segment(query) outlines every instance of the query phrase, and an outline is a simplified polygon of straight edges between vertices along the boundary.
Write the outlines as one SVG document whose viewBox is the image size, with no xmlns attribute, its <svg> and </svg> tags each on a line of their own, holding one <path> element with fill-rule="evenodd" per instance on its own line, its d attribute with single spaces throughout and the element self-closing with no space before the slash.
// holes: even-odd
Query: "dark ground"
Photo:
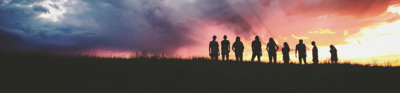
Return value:
<svg viewBox="0 0 400 93">
<path fill-rule="evenodd" d="M 246 63 L 232 62 L 211 62 L 205 59 L 181 60 L 183 59 L 151 59 L 147 58 L 127 59 L 100 58 L 88 57 L 58 56 L 43 54 L 24 54 L 0 53 L 0 62 L 3 69 L 1 74 L 3 87 L 0 91 L 7 91 L 2 93 L 257 93 L 261 92 L 268 93 L 280 92 L 301 93 L 354 93 L 369 92 L 384 93 L 388 92 L 399 93 L 400 87 L 400 67 L 374 67 L 344 64 L 336 65 L 325 64 L 317 65 L 299 65 L 291 64 L 287 65 L 279 64 Z"/>
</svg>

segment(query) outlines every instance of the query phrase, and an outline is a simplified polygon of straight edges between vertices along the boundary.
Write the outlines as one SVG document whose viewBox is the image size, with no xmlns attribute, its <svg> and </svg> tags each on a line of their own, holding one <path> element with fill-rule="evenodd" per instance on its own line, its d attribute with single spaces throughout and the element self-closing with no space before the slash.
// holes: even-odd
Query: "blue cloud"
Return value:
<svg viewBox="0 0 400 93">
<path fill-rule="evenodd" d="M 178 48 L 197 43 L 189 36 L 194 32 L 193 27 L 196 27 L 195 21 L 191 21 L 192 18 L 197 18 L 202 21 L 208 21 L 232 26 L 233 31 L 240 32 L 247 32 L 252 28 L 224 1 L 204 0 L 195 2 L 190 5 L 184 4 L 180 4 L 182 7 L 191 7 L 187 9 L 173 9 L 158 0 L 85 0 L 82 1 L 75 0 L 60 4 L 56 4 L 61 0 L 56 0 L 49 4 L 42 4 L 43 0 L 13 0 L 9 3 L 1 2 L 0 11 L 0 31 L 3 35 L 12 36 L 12 38 L 18 38 L 18 41 L 0 40 L 0 44 L 4 45 L 8 48 L 14 48 L 17 50 L 32 49 L 43 50 L 50 49 L 74 51 L 81 51 L 94 48 L 110 48 L 124 50 L 132 50 L 157 49 L 161 52 L 173 52 Z M 59 11 L 67 11 L 59 16 L 52 16 L 60 21 L 52 21 L 47 18 L 39 17 L 42 13 L 53 14 L 61 13 Z M 173 14 L 170 12 L 176 12 L 178 11 L 187 11 L 187 14 Z M 18 44 L 7 44 L 11 42 L 18 42 Z M 199 12 L 199 14 L 191 13 L 192 12 Z M 188 10 L 190 9 L 196 9 L 196 11 Z M 4 50 L 7 48 L 0 47 Z M 49 11 L 53 9 L 57 11 Z"/>
<path fill-rule="evenodd" d="M 42 12 L 47 13 L 48 11 L 49 10 L 41 6 L 35 6 L 34 5 L 33 10 L 40 12 Z"/>
</svg>

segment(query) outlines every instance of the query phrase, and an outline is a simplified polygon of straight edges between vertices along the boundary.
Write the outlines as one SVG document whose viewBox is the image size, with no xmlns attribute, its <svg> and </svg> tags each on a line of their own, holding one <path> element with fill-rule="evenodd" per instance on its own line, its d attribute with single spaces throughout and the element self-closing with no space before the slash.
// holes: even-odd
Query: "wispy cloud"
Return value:
<svg viewBox="0 0 400 93">
<path fill-rule="evenodd" d="M 327 28 L 328 29 L 320 29 L 322 28 L 319 29 L 315 31 L 311 31 L 308 33 L 313 34 L 336 34 L 336 32 L 334 32 Z"/>
<path fill-rule="evenodd" d="M 306 40 L 310 38 L 306 36 L 297 36 L 293 34 L 291 34 L 292 37 L 296 39 L 302 39 Z"/>
</svg>

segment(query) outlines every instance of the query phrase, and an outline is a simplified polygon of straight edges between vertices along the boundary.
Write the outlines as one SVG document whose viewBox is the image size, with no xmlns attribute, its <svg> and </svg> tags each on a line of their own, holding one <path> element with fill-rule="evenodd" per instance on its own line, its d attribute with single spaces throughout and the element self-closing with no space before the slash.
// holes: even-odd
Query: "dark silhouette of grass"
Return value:
<svg viewBox="0 0 400 93">
<path fill-rule="evenodd" d="M 0 61 L 3 69 L 2 78 L 2 84 L 6 86 L 4 89 L 11 92 L 3 92 L 6 93 L 23 93 L 27 92 L 40 93 L 145 93 L 213 93 L 230 93 L 279 92 L 302 93 L 308 93 L 315 92 L 319 93 L 364 92 L 385 92 L 398 91 L 397 87 L 400 82 L 399 67 L 388 67 L 368 66 L 345 64 L 332 65 L 330 64 L 308 65 L 288 64 L 274 64 L 239 62 L 212 62 L 208 59 L 204 58 L 183 59 L 175 58 L 144 58 L 146 57 L 128 59 L 118 58 L 100 58 L 88 56 L 78 56 L 56 55 L 45 53 L 0 53 Z M 383 73 L 373 73 L 375 72 L 385 72 Z"/>
</svg>

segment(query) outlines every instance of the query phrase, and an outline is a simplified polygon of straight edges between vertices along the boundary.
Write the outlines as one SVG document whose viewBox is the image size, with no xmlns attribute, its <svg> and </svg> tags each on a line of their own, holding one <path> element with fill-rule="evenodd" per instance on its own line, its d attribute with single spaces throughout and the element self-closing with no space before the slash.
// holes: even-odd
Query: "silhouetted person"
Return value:
<svg viewBox="0 0 400 93">
<path fill-rule="evenodd" d="M 289 64 L 290 58 L 289 56 L 290 48 L 287 42 L 284 42 L 284 47 L 282 49 L 283 58 L 284 64 Z"/>
<path fill-rule="evenodd" d="M 262 57 L 261 43 L 259 39 L 259 36 L 256 36 L 254 41 L 252 43 L 252 53 L 253 51 L 251 62 L 254 62 L 254 58 L 257 57 L 258 58 L 258 62 L 262 61 L 260 59 L 261 55 Z"/>
<path fill-rule="evenodd" d="M 228 39 L 227 41 L 227 37 L 225 34 L 223 38 L 225 39 L 222 41 L 221 42 L 221 48 L 222 60 L 223 62 L 225 58 L 225 56 L 228 61 L 229 59 L 230 45 L 230 43 Z"/>
<path fill-rule="evenodd" d="M 277 59 L 276 55 L 277 57 L 276 51 L 280 49 L 279 48 L 276 44 L 273 38 L 270 38 L 268 43 L 267 46 L 266 50 L 267 50 L 269 57 L 269 63 L 273 63 L 272 62 L 273 59 L 275 64 L 276 62 L 276 57 Z"/>
<path fill-rule="evenodd" d="M 312 54 L 313 58 L 313 62 L 314 64 L 318 64 L 319 61 L 318 56 L 318 49 L 316 45 L 315 41 L 312 41 L 311 45 L 312 44 L 313 45 Z"/>
<path fill-rule="evenodd" d="M 211 58 L 211 60 L 216 61 L 218 60 L 219 52 L 219 46 L 217 41 L 216 40 L 217 37 L 214 35 L 213 37 L 213 41 L 210 42 L 209 47 L 209 54 Z"/>
<path fill-rule="evenodd" d="M 243 44 L 240 40 L 240 37 L 236 37 L 236 40 L 233 44 L 232 49 L 235 53 L 236 61 L 241 61 L 242 63 L 243 59 L 243 52 L 244 48 Z"/>
<path fill-rule="evenodd" d="M 335 45 L 330 45 L 330 46 L 331 60 L 332 64 L 337 64 L 338 59 L 337 54 L 337 49 L 333 46 Z"/>
<path fill-rule="evenodd" d="M 303 44 L 303 40 L 300 39 L 299 42 L 300 43 L 296 45 L 295 54 L 297 57 L 297 52 L 299 52 L 298 56 L 299 60 L 299 63 L 302 64 L 302 60 L 304 60 L 304 63 L 307 64 L 306 59 L 306 47 L 304 43 Z"/>
</svg>

